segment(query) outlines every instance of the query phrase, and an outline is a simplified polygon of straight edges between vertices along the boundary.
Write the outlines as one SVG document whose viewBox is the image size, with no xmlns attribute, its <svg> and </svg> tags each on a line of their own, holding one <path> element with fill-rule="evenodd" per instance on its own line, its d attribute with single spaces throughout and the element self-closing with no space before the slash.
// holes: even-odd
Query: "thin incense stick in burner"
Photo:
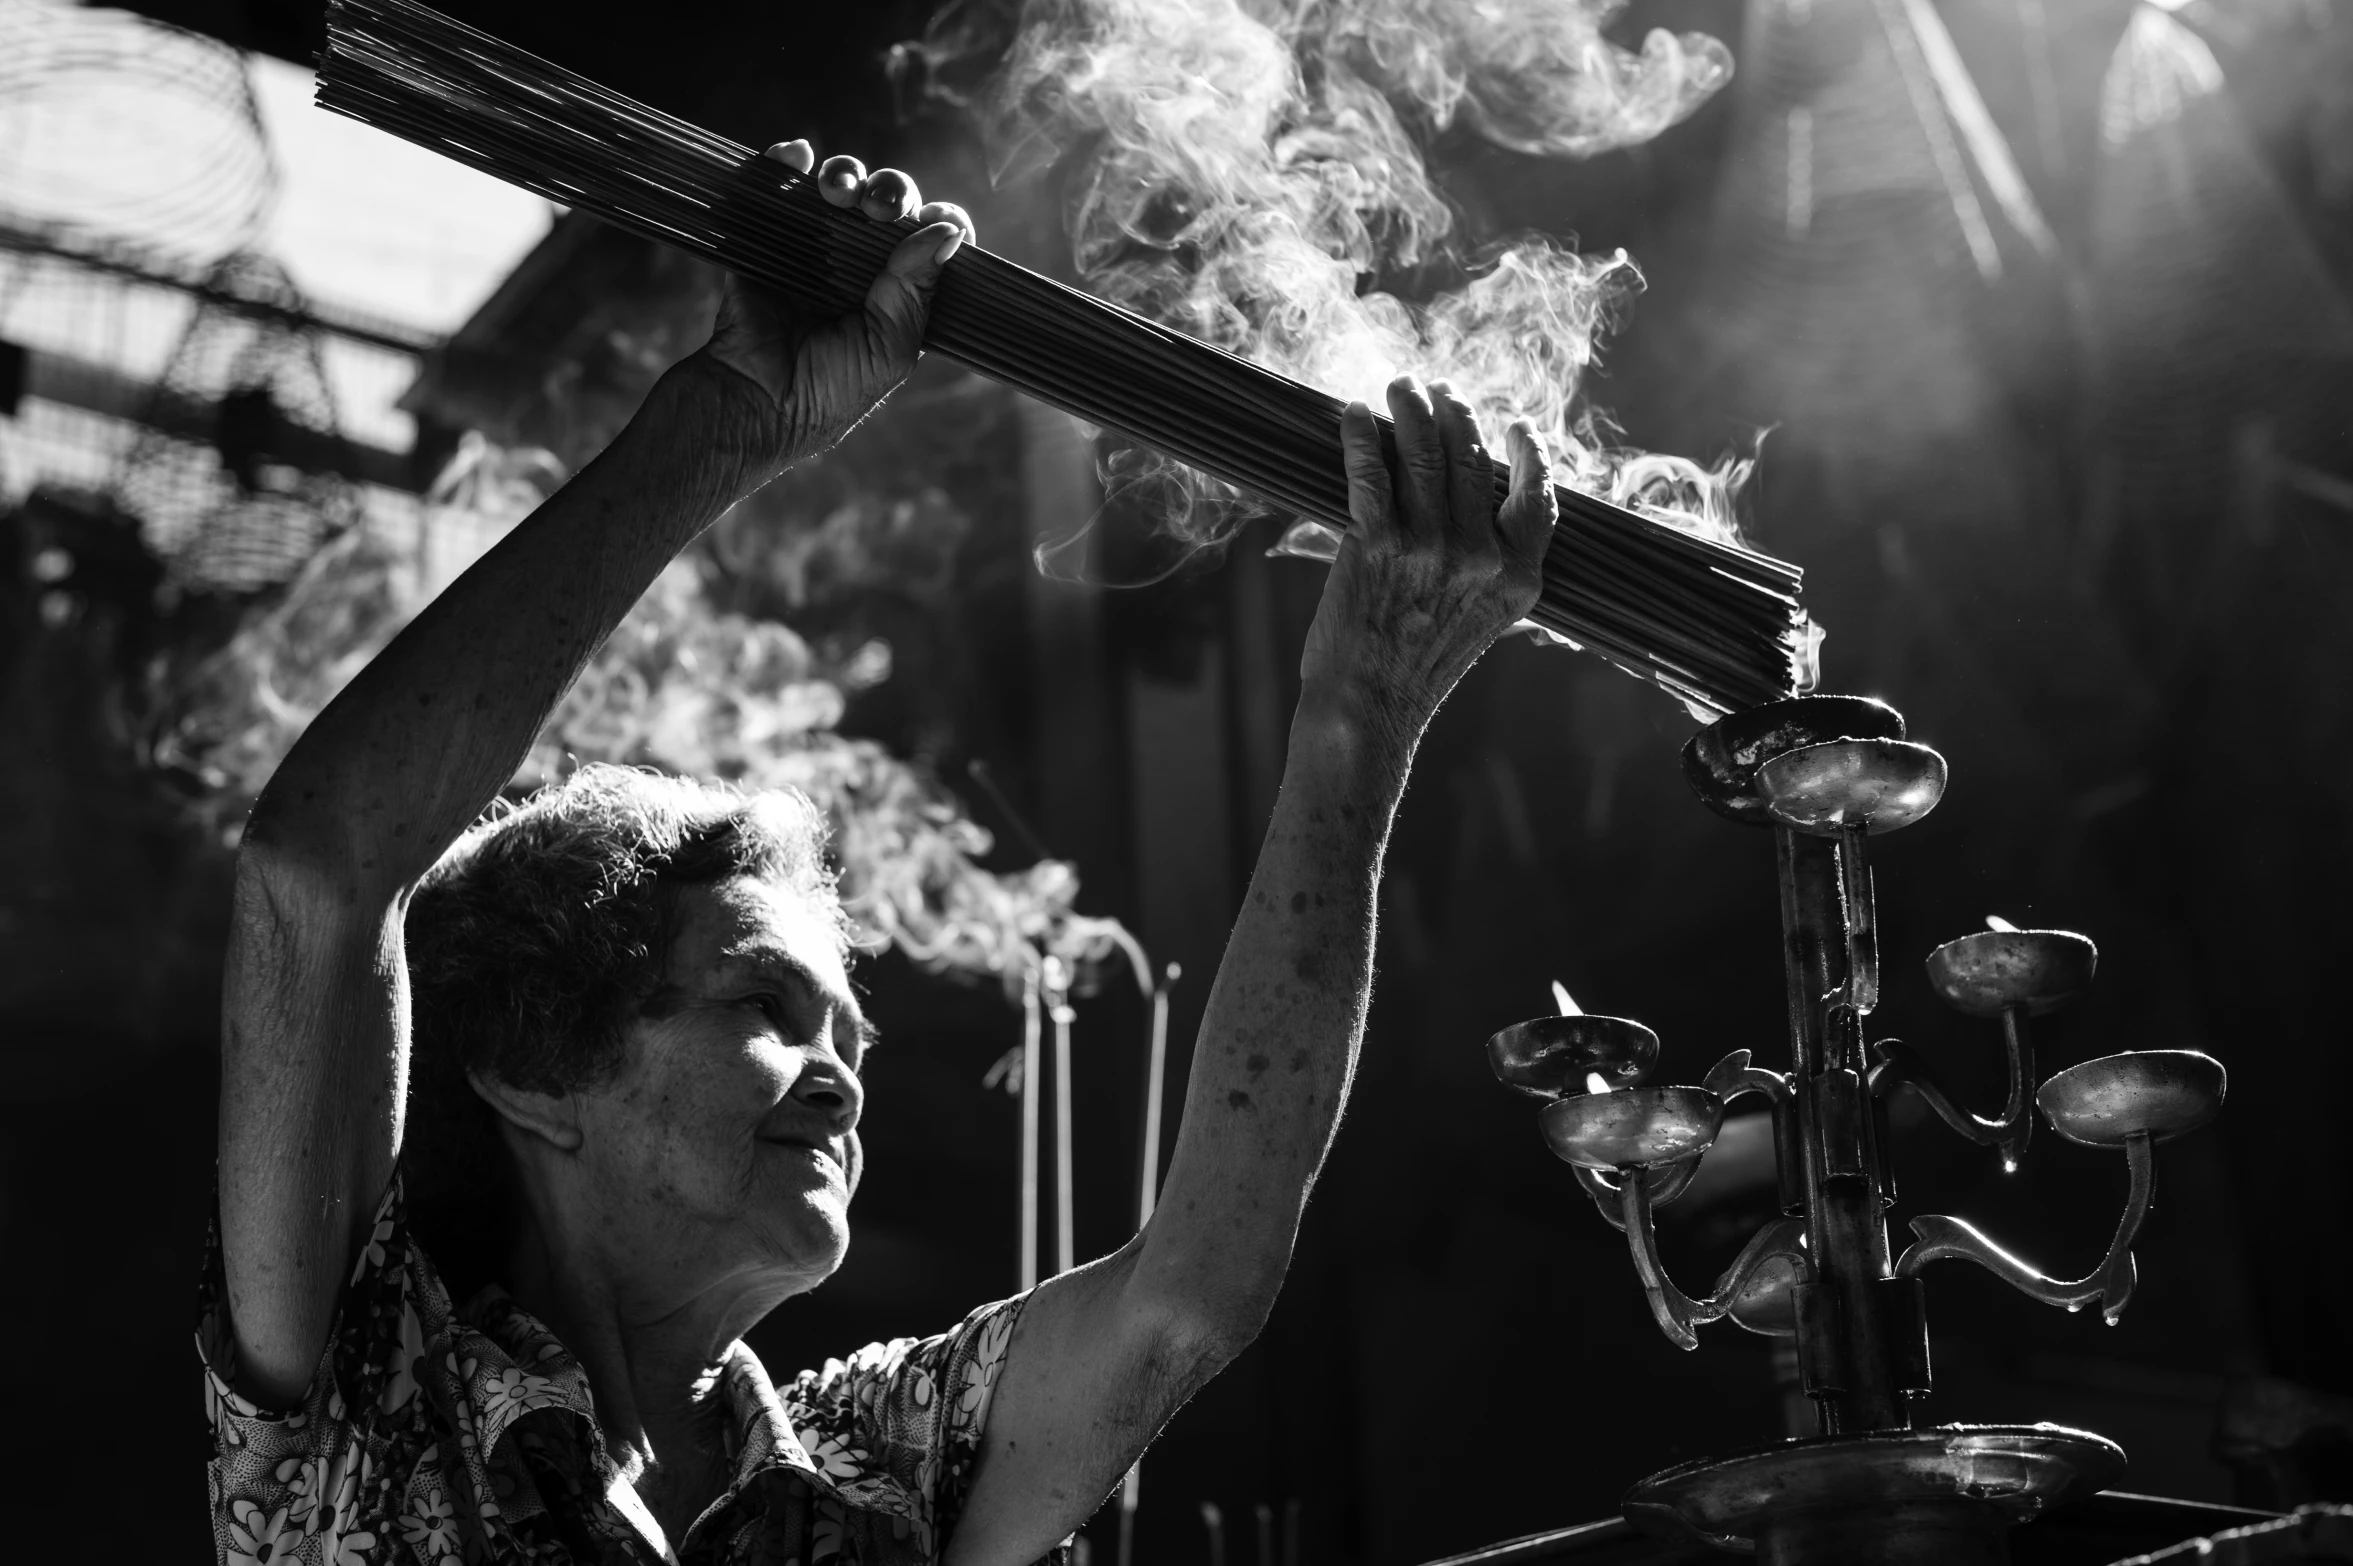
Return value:
<svg viewBox="0 0 2353 1566">
<path fill-rule="evenodd" d="M 408 0 L 333 0 L 319 75 L 319 103 L 551 199 L 816 302 L 853 309 L 909 223 L 874 223 L 826 204 L 813 182 L 748 148 L 650 108 Z M 1340 449 L 1341 400 L 969 245 L 948 263 L 932 308 L 926 346 L 1032 397 L 1155 449 L 1286 510 L 1344 530 L 1349 520 Z M 1788 564 L 1562 486 L 1560 518 L 1531 622 L 1684 699 L 1721 713 L 1779 698 L 1810 684 L 1808 627 L 1798 599 L 1803 574 Z"/>
</svg>

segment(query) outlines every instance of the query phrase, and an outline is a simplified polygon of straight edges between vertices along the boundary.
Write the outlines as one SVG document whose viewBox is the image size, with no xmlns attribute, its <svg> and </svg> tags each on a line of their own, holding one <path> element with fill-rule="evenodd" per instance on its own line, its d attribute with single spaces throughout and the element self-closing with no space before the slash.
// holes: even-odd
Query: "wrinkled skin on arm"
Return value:
<svg viewBox="0 0 2353 1566">
<path fill-rule="evenodd" d="M 1534 604 L 1555 511 L 1543 445 L 1524 425 L 1511 429 L 1512 495 L 1497 512 L 1488 458 L 1468 409 L 1445 388 L 1400 381 L 1388 393 L 1400 460 L 1390 473 L 1369 410 L 1352 408 L 1343 424 L 1352 521 L 1307 640 L 1283 786 L 1198 1037 L 1178 1144 L 1152 1222 L 1119 1253 L 1044 1284 L 1024 1312 L 995 1396 L 973 1496 L 946 1558 L 955 1566 L 1010 1566 L 1033 1559 L 1082 1522 L 1184 1400 L 1258 1333 L 1284 1276 L 1307 1196 L 1345 1104 L 1369 1001 L 1380 860 L 1418 737 L 1441 701 L 1484 650 Z"/>
</svg>

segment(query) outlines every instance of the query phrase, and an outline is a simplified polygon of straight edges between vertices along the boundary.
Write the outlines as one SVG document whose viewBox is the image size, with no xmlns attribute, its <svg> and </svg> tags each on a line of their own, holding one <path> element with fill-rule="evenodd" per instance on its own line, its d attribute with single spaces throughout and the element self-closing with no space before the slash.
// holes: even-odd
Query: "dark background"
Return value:
<svg viewBox="0 0 2353 1566">
<path fill-rule="evenodd" d="M 2166 1149 L 2134 1307 L 2117 1329 L 2043 1310 L 1966 1268 L 1930 1280 L 1939 1380 L 1927 1418 L 2083 1423 L 2128 1447 L 2131 1489 L 2259 1505 L 2348 1498 L 2344 1103 L 2353 515 L 2346 509 L 2353 184 L 2344 176 L 2346 21 L 2323 7 L 2191 8 L 2229 77 L 2228 115 L 2184 122 L 2191 181 L 2099 158 L 2099 77 L 2134 8 L 2114 0 L 2050 6 L 2060 117 L 2036 131 L 2009 0 L 1940 6 L 2060 239 L 2055 260 L 2012 244 L 1987 284 L 1926 204 L 1824 195 L 1802 245 L 1760 214 L 1774 13 L 1718 0 L 1654 0 L 1631 20 L 1714 32 L 1742 59 L 1736 87 L 1649 147 L 1567 165 L 1442 140 L 1434 156 L 1473 233 L 1535 228 L 1635 253 L 1652 283 L 1595 387 L 1637 443 L 1704 456 L 1773 426 L 1750 498 L 1754 536 L 1807 569 L 1831 688 L 1889 698 L 1954 770 L 1943 806 L 1876 856 L 1889 981 L 1879 1026 L 1926 1046 L 1987 1105 L 2000 1091 L 1995 1035 L 1937 1007 L 1916 960 L 1991 914 L 2090 933 L 2103 949 L 2098 987 L 2042 1031 L 2045 1071 L 2126 1047 L 2203 1047 L 2232 1070 L 2230 1111 L 2215 1130 Z M 1483 1066 L 1486 1033 L 1549 1007 L 1546 980 L 1659 1030 L 1667 1075 L 1687 1081 L 1732 1047 L 1778 1058 L 1781 1008 L 1769 842 L 1706 814 L 1679 784 L 1674 754 L 1693 724 L 1656 694 L 1584 660 L 1512 641 L 1475 670 L 1428 735 L 1390 856 L 1378 992 L 1358 1090 L 1264 1339 L 1177 1419 L 1145 1465 L 1139 1560 L 1205 1560 L 1200 1502 L 1222 1506 L 1240 1563 L 1253 1505 L 1299 1502 L 1304 1560 L 1406 1562 L 1610 1514 L 1627 1483 L 1668 1464 L 1783 1432 L 1768 1343 L 1721 1327 L 1685 1356 L 1651 1326 L 1624 1253 Z M 97 631 L 45 632 L 18 599 L 5 645 L 6 992 L 0 994 L 0 1222 L 11 1471 L 69 1531 L 114 1508 L 150 1509 L 198 1550 L 200 1412 L 187 1330 L 208 1186 L 225 859 L 108 737 L 111 653 Z M 1261 558 L 1266 531 L 1154 588 L 1118 591 L 1038 578 L 1026 553 L 1092 512 L 1092 456 L 1067 427 L 937 364 L 808 483 L 948 493 L 965 518 L 945 584 L 844 596 L 811 630 L 891 636 L 900 671 L 848 721 L 937 767 L 1022 863 L 1028 834 L 1081 868 L 1089 910 L 1117 914 L 1186 975 L 1176 999 L 1177 1076 L 1271 799 L 1319 566 Z M 755 1334 L 779 1374 L 876 1337 L 935 1330 L 1014 1285 L 1016 1102 L 979 1081 L 1018 1033 L 1004 998 L 880 960 L 865 974 L 888 1046 L 875 1058 L 858 1242 L 841 1277 Z M 992 248 L 1063 271 L 1049 194 L 990 190 L 968 127 L 893 90 L 882 57 L 927 11 L 896 3 L 826 9 L 708 4 L 623 20 L 523 4 L 456 4 L 456 14 L 641 98 L 752 143 L 806 133 L 970 201 Z M 643 392 L 648 373 L 613 345 L 674 334 L 707 307 L 707 276 L 569 219 L 427 377 L 420 415 L 588 455 Z M 2103 1247 L 2124 1187 L 2118 1160 L 2042 1136 L 2017 1176 L 1929 1124 L 1908 1133 L 1899 1212 L 1958 1211 L 2055 1272 L 2083 1272 Z M 1110 1250 L 1131 1227 L 1145 1010 L 1123 991 L 1080 1004 L 1079 1252 Z M 1667 1213 L 1666 1258 L 1688 1288 L 1728 1260 L 1764 1204 L 1730 1177 Z M 149 15 L 303 59 L 319 22 L 309 5 L 157 5 Z M 1095 546 L 1102 578 L 1140 559 L 1135 517 L 1113 512 Z M 739 526 L 783 525 L 811 495 L 787 484 Z M 1020 820 L 965 783 L 983 761 Z"/>
</svg>

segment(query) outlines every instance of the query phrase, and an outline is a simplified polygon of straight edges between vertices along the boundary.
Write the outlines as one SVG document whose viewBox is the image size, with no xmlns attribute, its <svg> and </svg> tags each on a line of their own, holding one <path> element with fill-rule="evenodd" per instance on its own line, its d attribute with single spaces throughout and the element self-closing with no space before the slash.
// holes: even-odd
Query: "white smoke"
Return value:
<svg viewBox="0 0 2353 1566">
<path fill-rule="evenodd" d="M 1381 406 L 1385 384 L 1400 372 L 1450 380 L 1494 438 L 1511 417 L 1527 416 L 1556 438 L 1570 483 L 1702 530 L 1732 534 L 1731 495 L 1750 465 L 1732 461 L 1715 468 L 1612 446 L 1609 426 L 1579 396 L 1599 338 L 1642 277 L 1624 252 L 1585 257 L 1541 236 L 1471 250 L 1423 159 L 1422 142 L 1454 127 L 1528 154 L 1584 156 L 1645 141 L 1684 118 L 1730 78 L 1729 52 L 1713 38 L 1653 31 L 1635 51 L 1604 35 L 1624 0 L 1023 0 L 970 0 L 941 12 L 922 43 L 902 46 L 901 65 L 923 61 L 930 86 L 981 115 L 1000 180 L 1063 164 L 1068 234 L 1079 275 L 1093 292 L 1337 395 Z M 1412 303 L 1379 285 L 1416 274 L 1452 276 L 1458 286 Z M 1217 536 L 1223 513 L 1180 508 L 1175 525 L 1196 538 Z M 975 61 L 994 67 L 972 82 Z"/>
</svg>

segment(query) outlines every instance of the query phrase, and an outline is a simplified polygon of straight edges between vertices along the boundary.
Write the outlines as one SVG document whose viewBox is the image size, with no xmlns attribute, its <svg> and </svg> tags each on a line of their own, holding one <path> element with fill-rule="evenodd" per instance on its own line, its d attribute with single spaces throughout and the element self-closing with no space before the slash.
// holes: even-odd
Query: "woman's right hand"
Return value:
<svg viewBox="0 0 2353 1566">
<path fill-rule="evenodd" d="M 1527 421 L 1515 420 L 1506 433 L 1511 480 L 1507 499 L 1496 505 L 1492 462 L 1470 409 L 1443 381 L 1424 386 L 1403 376 L 1388 387 L 1387 399 L 1395 430 L 1395 472 L 1384 454 L 1378 424 L 1365 404 L 1350 404 L 1341 430 L 1352 517 L 1306 641 L 1302 662 L 1303 700 L 1328 700 L 1410 745 L 1463 674 L 1504 630 L 1526 616 L 1539 595 L 1542 563 L 1558 513 L 1544 438 Z"/>
<path fill-rule="evenodd" d="M 742 466 L 737 488 L 748 493 L 792 463 L 832 447 L 912 371 L 920 355 L 930 299 L 946 261 L 975 235 L 970 216 L 952 202 L 924 202 L 913 179 L 895 168 L 868 173 L 856 158 L 836 155 L 815 172 L 820 193 L 829 204 L 883 223 L 914 217 L 923 225 L 898 243 L 858 310 L 836 315 L 732 273 L 726 277 L 711 340 L 693 361 L 726 372 L 711 378 L 724 400 L 731 457 Z M 805 139 L 769 147 L 767 156 L 804 175 L 816 165 L 813 149 Z"/>
</svg>

